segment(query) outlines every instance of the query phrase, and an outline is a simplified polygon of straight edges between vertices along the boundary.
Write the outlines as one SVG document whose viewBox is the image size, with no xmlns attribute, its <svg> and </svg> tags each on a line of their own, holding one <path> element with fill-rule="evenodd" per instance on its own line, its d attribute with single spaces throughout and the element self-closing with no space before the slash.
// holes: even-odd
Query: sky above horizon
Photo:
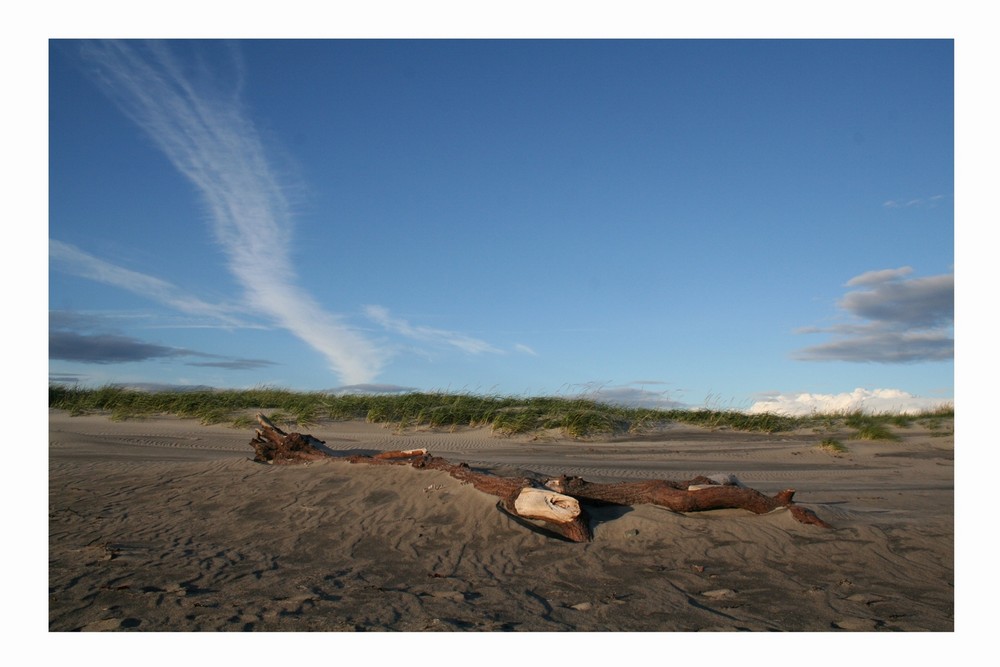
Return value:
<svg viewBox="0 0 1000 667">
<path fill-rule="evenodd" d="M 301 390 L 436 390 L 510 394 L 580 394 L 646 405 L 780 410 L 933 407 L 954 397 L 954 66 L 951 40 L 356 40 L 49 42 L 49 381 L 82 384 L 200 385 L 235 388 L 269 385 Z"/>
</svg>

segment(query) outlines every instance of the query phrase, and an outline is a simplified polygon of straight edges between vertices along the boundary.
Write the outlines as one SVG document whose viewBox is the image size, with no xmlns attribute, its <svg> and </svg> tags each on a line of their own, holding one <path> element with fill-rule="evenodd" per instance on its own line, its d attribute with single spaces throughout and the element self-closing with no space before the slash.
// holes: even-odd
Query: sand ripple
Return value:
<svg viewBox="0 0 1000 667">
<path fill-rule="evenodd" d="M 482 431 L 401 433 L 368 424 L 324 424 L 311 431 L 340 452 L 420 447 L 475 466 L 622 479 L 728 472 L 767 492 L 794 485 L 801 500 L 836 527 L 829 531 L 797 523 L 785 510 L 758 517 L 735 509 L 682 516 L 653 506 L 591 508 L 595 539 L 590 544 L 570 544 L 537 533 L 497 510 L 495 500 L 439 472 L 392 466 L 366 466 L 331 460 L 295 467 L 271 467 L 250 462 L 249 433 L 168 418 L 115 424 L 101 417 L 70 418 L 59 412 L 50 415 L 49 598 L 50 630 L 123 631 L 211 630 L 592 631 L 891 631 L 953 630 L 953 481 L 947 442 L 917 435 L 900 443 L 852 446 L 849 456 L 837 458 L 815 449 L 818 438 L 801 435 L 786 440 L 675 430 L 651 441 L 587 443 L 494 438 Z"/>
</svg>

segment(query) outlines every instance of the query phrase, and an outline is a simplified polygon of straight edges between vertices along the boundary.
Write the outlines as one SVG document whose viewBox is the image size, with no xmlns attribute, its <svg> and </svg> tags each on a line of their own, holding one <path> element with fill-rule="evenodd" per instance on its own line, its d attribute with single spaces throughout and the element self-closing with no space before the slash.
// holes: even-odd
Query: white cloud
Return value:
<svg viewBox="0 0 1000 667">
<path fill-rule="evenodd" d="M 213 66 L 229 65 L 231 71 L 224 77 L 179 61 L 164 43 L 143 44 L 115 41 L 90 44 L 86 50 L 109 94 L 129 117 L 145 130 L 178 170 L 192 182 L 203 197 L 211 218 L 215 235 L 227 256 L 229 268 L 243 286 L 251 306 L 320 352 L 345 384 L 370 382 L 385 364 L 386 354 L 335 315 L 325 311 L 311 296 L 295 285 L 296 272 L 290 257 L 292 222 L 284 187 L 270 164 L 256 129 L 244 112 L 239 95 L 244 73 L 237 53 L 230 49 L 228 62 L 213 57 Z"/>
<path fill-rule="evenodd" d="M 385 307 L 374 305 L 369 305 L 364 308 L 366 316 L 387 330 L 411 339 L 439 345 L 452 346 L 470 354 L 493 353 L 502 353 L 502 351 L 485 341 L 456 332 L 423 326 L 414 326 L 404 319 L 393 317 Z"/>
<path fill-rule="evenodd" d="M 109 263 L 81 250 L 73 245 L 50 239 L 49 246 L 50 263 L 55 267 L 72 274 L 131 292 L 188 314 L 206 317 L 225 326 L 249 327 L 254 325 L 234 316 L 240 309 L 229 305 L 208 303 L 186 293 L 176 286 L 164 280 Z"/>
<path fill-rule="evenodd" d="M 518 352 L 532 356 L 538 356 L 538 353 L 534 349 L 527 345 L 519 343 L 514 345 L 514 350 Z"/>
<path fill-rule="evenodd" d="M 839 413 L 860 410 L 870 413 L 882 413 L 905 414 L 935 409 L 945 404 L 954 402 L 950 399 L 919 397 L 898 389 L 871 389 L 857 388 L 851 392 L 835 394 L 797 393 L 777 394 L 757 401 L 748 409 L 750 413 L 769 413 L 799 416 L 815 413 Z"/>
<path fill-rule="evenodd" d="M 946 196 L 938 194 L 925 198 L 912 198 L 904 200 L 898 200 L 894 199 L 883 201 L 882 207 L 889 209 L 912 208 L 935 208 Z"/>
</svg>

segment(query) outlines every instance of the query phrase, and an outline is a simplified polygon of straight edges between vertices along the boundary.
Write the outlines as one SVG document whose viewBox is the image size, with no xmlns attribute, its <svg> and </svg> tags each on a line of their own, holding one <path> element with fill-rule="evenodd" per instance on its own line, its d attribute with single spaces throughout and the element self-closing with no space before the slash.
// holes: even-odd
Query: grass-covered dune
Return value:
<svg viewBox="0 0 1000 667">
<path fill-rule="evenodd" d="M 161 414 L 200 420 L 204 424 L 229 423 L 238 429 L 254 425 L 253 411 L 263 411 L 275 422 L 305 429 L 321 420 L 361 420 L 400 427 L 424 426 L 441 428 L 488 427 L 499 434 L 508 435 L 560 428 L 567 436 L 581 438 L 591 436 L 630 433 L 673 422 L 747 431 L 773 433 L 811 426 L 828 428 L 839 424 L 856 429 L 868 439 L 892 439 L 887 426 L 905 427 L 914 422 L 925 422 L 930 428 L 955 415 L 952 405 L 917 415 L 868 414 L 858 411 L 841 414 L 816 414 L 801 418 L 768 413 L 752 414 L 736 410 L 669 410 L 612 405 L 583 397 L 533 397 L 487 396 L 461 393 L 421 392 L 398 394 L 334 394 L 323 392 L 300 392 L 266 387 L 244 390 L 145 391 L 115 386 L 88 388 L 49 385 L 49 407 L 66 410 L 75 415 L 94 413 L 108 414 L 112 420 L 136 419 Z"/>
</svg>

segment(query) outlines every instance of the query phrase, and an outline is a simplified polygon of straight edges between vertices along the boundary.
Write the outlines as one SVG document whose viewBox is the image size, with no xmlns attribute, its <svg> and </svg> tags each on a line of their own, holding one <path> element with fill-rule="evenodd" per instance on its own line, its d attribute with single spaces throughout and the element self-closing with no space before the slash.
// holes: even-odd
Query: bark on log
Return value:
<svg viewBox="0 0 1000 667">
<path fill-rule="evenodd" d="M 254 461 L 275 464 L 288 464 L 308 462 L 328 458 L 329 454 L 318 448 L 326 443 L 311 436 L 297 433 L 286 433 L 274 424 L 263 415 L 258 413 L 255 417 L 262 428 L 255 431 L 255 435 L 250 444 L 255 450 Z"/>
<path fill-rule="evenodd" d="M 750 488 L 716 481 L 702 476 L 686 481 L 650 480 L 633 482 L 593 483 L 579 477 L 563 476 L 540 482 L 527 477 L 503 477 L 474 470 L 464 463 L 454 463 L 431 455 L 424 449 L 382 452 L 371 456 L 346 456 L 348 462 L 378 465 L 410 465 L 418 469 L 441 470 L 483 492 L 499 498 L 498 506 L 516 518 L 542 523 L 546 528 L 567 539 L 576 542 L 591 541 L 592 535 L 587 514 L 581 503 L 626 505 L 653 504 L 677 512 L 692 512 L 719 509 L 744 509 L 759 515 L 786 507 L 797 521 L 826 528 L 831 527 L 810 510 L 793 503 L 794 489 L 787 489 L 772 497 Z M 324 447 L 325 443 L 309 435 L 284 432 L 259 413 L 257 419 L 261 426 L 250 444 L 255 450 L 255 461 L 276 464 L 289 464 L 315 461 L 332 456 Z"/>
<path fill-rule="evenodd" d="M 379 459 L 411 459 L 415 457 L 426 455 L 428 451 L 425 449 L 416 449 L 412 450 L 388 451 L 377 454 L 372 458 Z"/>
<path fill-rule="evenodd" d="M 546 487 L 585 501 L 621 505 L 650 504 L 661 506 L 676 512 L 693 512 L 710 510 L 739 508 L 758 514 L 765 514 L 781 508 L 789 508 L 797 521 L 824 527 L 831 527 L 810 510 L 793 504 L 794 489 L 787 489 L 771 497 L 753 489 L 729 484 L 723 485 L 701 476 L 685 482 L 674 482 L 663 480 L 651 480 L 635 482 L 603 483 L 593 483 L 578 477 L 560 476 L 545 483 Z"/>
</svg>

